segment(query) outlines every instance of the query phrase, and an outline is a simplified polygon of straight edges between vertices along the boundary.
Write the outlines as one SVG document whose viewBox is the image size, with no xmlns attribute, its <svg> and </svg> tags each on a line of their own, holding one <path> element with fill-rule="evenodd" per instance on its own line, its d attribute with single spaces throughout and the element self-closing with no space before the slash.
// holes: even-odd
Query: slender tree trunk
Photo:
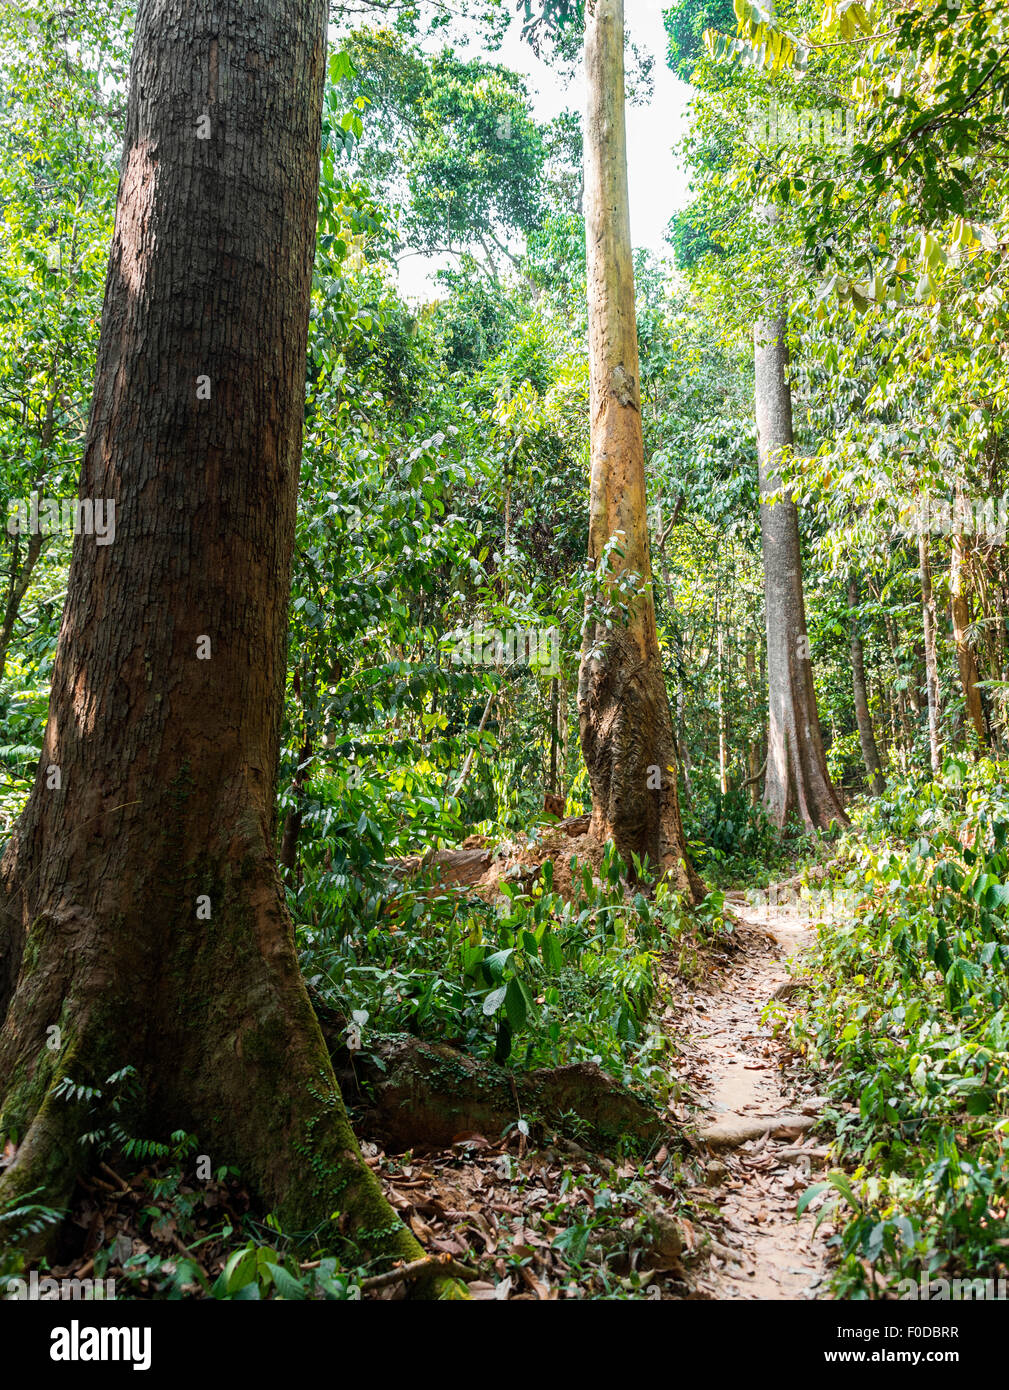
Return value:
<svg viewBox="0 0 1009 1390">
<path fill-rule="evenodd" d="M 874 794 L 879 795 L 884 791 L 885 784 L 869 708 L 864 662 L 863 644 L 858 628 L 859 588 L 858 579 L 853 574 L 848 582 L 848 603 L 851 616 L 850 652 L 852 668 L 854 706 L 862 753 L 869 786 Z"/>
<path fill-rule="evenodd" d="M 689 747 L 686 737 L 685 720 L 685 712 L 686 690 L 682 683 L 677 691 L 675 724 L 676 732 L 676 747 L 680 755 L 679 765 L 684 781 L 684 795 L 687 806 L 692 804 L 693 791 L 691 774 L 692 765 Z"/>
<path fill-rule="evenodd" d="M 568 689 L 566 680 L 561 675 L 558 679 L 558 720 L 557 729 L 559 752 L 559 778 L 558 795 L 565 799 L 567 794 L 568 747 Z"/>
<path fill-rule="evenodd" d="M 392 1212 L 358 1150 L 300 971 L 274 855 L 277 775 L 316 213 L 327 12 L 323 0 L 143 0 L 137 13 L 118 204 L 80 496 L 116 499 L 117 540 L 103 549 L 82 534 L 75 541 L 40 768 L 0 867 L 0 1133 L 19 1147 L 0 1179 L 0 1203 L 37 1187 L 52 1204 L 65 1203 L 86 1154 L 78 1137 L 93 1126 L 85 1107 L 56 1093 L 61 1077 L 106 1090 L 111 1073 L 132 1065 L 142 1085 L 139 1109 L 121 1118 L 144 1138 L 186 1128 L 217 1163 L 235 1163 L 262 1203 L 291 1231 L 312 1231 L 326 1243 L 358 1235 L 377 1256 L 414 1258 L 421 1248 Z"/>
<path fill-rule="evenodd" d="M 908 698 L 913 714 L 916 728 L 921 724 L 923 712 L 927 711 L 927 660 L 922 649 L 916 644 L 911 651 L 911 677 L 907 688 Z M 924 704 L 922 700 L 923 692 L 925 697 Z"/>
<path fill-rule="evenodd" d="M 895 703 L 883 681 L 880 673 L 877 668 L 875 695 L 879 707 L 883 714 L 883 718 L 878 742 L 882 767 L 888 766 L 890 750 L 898 748 L 898 741 Z"/>
<path fill-rule="evenodd" d="M 961 681 L 964 692 L 966 713 L 972 724 L 981 749 L 988 746 L 980 691 L 977 684 L 978 678 L 977 662 L 968 635 L 969 620 L 968 581 L 969 551 L 963 535 L 958 533 L 953 535 L 950 574 L 950 590 L 952 629 Z"/>
<path fill-rule="evenodd" d="M 23 559 L 21 555 L 20 537 L 16 536 L 13 541 L 7 588 L 2 621 L 0 625 L 0 679 L 4 673 L 7 650 L 12 639 L 21 604 L 28 589 L 34 570 L 42 552 L 45 537 L 38 531 L 30 536 Z"/>
<path fill-rule="evenodd" d="M 939 734 L 938 682 L 935 637 L 935 614 L 927 533 L 921 530 L 918 537 L 919 565 L 923 621 L 930 758 L 933 775 L 938 776 L 941 769 L 941 756 Z"/>
<path fill-rule="evenodd" d="M 587 99 L 585 162 L 591 430 L 590 559 L 596 567 L 603 602 L 611 596 L 620 573 L 638 575 L 639 591 L 631 602 L 628 621 L 608 627 L 589 612 L 577 689 L 581 739 L 592 790 L 592 830 L 597 839 L 611 838 L 629 866 L 635 853 L 666 873 L 691 902 L 703 894 L 703 885 L 688 859 L 680 817 L 672 726 L 657 637 L 649 551 L 634 290 L 627 191 L 623 54 L 623 0 L 596 0 L 586 15 L 585 56 Z M 607 548 L 614 538 L 622 554 L 610 551 L 607 573 L 599 571 Z"/>
<path fill-rule="evenodd" d="M 761 746 L 759 737 L 755 734 L 749 738 L 747 754 L 747 780 L 751 802 L 755 808 L 759 803 L 760 797 L 759 783 L 761 768 Z M 756 657 L 752 641 L 748 641 L 745 652 L 745 665 L 747 677 L 747 687 L 756 708 L 760 698 L 760 694 L 756 678 Z"/>
<path fill-rule="evenodd" d="M 313 752 L 310 738 L 306 737 L 299 754 L 298 764 L 290 788 L 293 803 L 285 819 L 279 856 L 279 862 L 292 878 L 288 881 L 300 887 L 297 871 L 298 863 L 298 849 L 304 814 L 305 788 Z"/>
<path fill-rule="evenodd" d="M 895 626 L 891 615 L 884 611 L 883 619 L 896 680 L 901 683 L 896 687 L 897 706 L 900 717 L 902 736 L 901 749 L 905 756 L 909 753 L 913 743 L 914 735 L 913 725 L 908 710 L 908 702 L 906 698 L 898 657 L 898 642 Z"/>
<path fill-rule="evenodd" d="M 763 801 L 769 817 L 782 828 L 794 809 L 808 828 L 825 828 L 834 820 L 846 825 L 848 819 L 828 775 L 816 702 L 805 616 L 797 513 L 793 501 L 787 496 L 771 506 L 762 500 L 780 487 L 777 456 L 793 444 L 791 398 L 787 377 L 786 321 L 782 315 L 755 324 L 755 387 L 758 446 L 761 531 L 764 563 L 768 682 L 768 752 Z"/>
<path fill-rule="evenodd" d="M 716 594 L 715 613 L 717 653 L 716 668 L 719 780 L 720 791 L 723 796 L 728 792 L 727 754 L 727 738 L 725 713 L 724 674 L 724 640 L 720 596 Z"/>
<path fill-rule="evenodd" d="M 494 688 L 488 696 L 477 729 L 475 738 L 467 752 L 457 780 L 452 789 L 452 797 L 458 797 L 461 793 L 469 775 L 480 747 L 480 740 L 486 728 L 494 703 L 500 692 L 499 688 Z"/>
<path fill-rule="evenodd" d="M 32 575 L 42 554 L 45 538 L 40 529 L 30 535 L 22 560 L 20 534 L 15 534 L 12 540 L 7 589 L 0 629 L 0 679 L 4 673 L 7 653 L 20 612 L 20 607 L 31 581 Z M 49 453 L 54 435 L 54 412 L 59 390 L 55 377 L 60 349 L 56 351 L 52 365 L 51 391 L 39 433 L 41 447 L 42 473 L 38 475 L 30 492 L 38 494 L 38 500 L 41 505 L 44 480 L 50 465 Z"/>
<path fill-rule="evenodd" d="M 678 769 L 683 776 L 685 800 L 689 803 L 692 792 L 689 750 L 686 745 L 683 718 L 685 698 L 685 688 L 682 678 L 677 685 L 675 700 L 675 711 L 672 717 L 674 755 Z M 675 612 L 674 594 L 665 543 L 677 521 L 685 498 L 681 492 L 668 522 L 664 527 L 662 510 L 663 498 L 659 498 L 656 506 L 659 564 L 668 612 L 671 617 Z"/>
<path fill-rule="evenodd" d="M 557 795 L 558 715 L 558 677 L 552 677 L 550 687 L 550 757 L 548 791 L 551 795 Z"/>
</svg>

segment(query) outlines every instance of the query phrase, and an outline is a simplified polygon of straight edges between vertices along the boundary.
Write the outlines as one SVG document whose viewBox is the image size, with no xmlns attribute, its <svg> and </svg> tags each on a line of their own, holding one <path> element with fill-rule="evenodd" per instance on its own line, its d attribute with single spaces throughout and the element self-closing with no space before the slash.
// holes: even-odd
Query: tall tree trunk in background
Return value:
<svg viewBox="0 0 1009 1390">
<path fill-rule="evenodd" d="M 848 603 L 851 616 L 850 652 L 852 668 L 854 706 L 863 759 L 870 788 L 875 795 L 882 794 L 885 784 L 869 708 L 865 671 L 863 645 L 858 628 L 859 586 L 857 578 L 852 574 L 848 586 Z"/>
<path fill-rule="evenodd" d="M 676 695 L 675 730 L 675 743 L 680 759 L 679 765 L 684 779 L 684 800 L 689 807 L 692 803 L 693 791 L 691 772 L 692 768 L 689 745 L 686 738 L 685 720 L 684 716 L 686 693 L 685 685 L 680 684 Z"/>
<path fill-rule="evenodd" d="M 896 747 L 896 724 L 894 704 L 889 697 L 878 670 L 876 676 L 875 697 L 882 713 L 882 717 L 877 744 L 882 767 L 888 766 L 891 747 Z"/>
<path fill-rule="evenodd" d="M 671 622 L 673 639 L 677 647 L 677 665 L 680 675 L 677 685 L 674 710 L 672 717 L 674 755 L 678 769 L 682 773 L 684 785 L 684 800 L 689 805 L 692 794 L 690 754 L 685 739 L 683 716 L 686 692 L 682 672 L 682 644 L 674 626 Z M 680 493 L 667 524 L 663 524 L 663 500 L 660 495 L 656 505 L 658 540 L 659 564 L 668 612 L 671 619 L 675 611 L 675 597 L 666 549 L 666 542 L 678 519 L 685 500 L 684 494 Z"/>
<path fill-rule="evenodd" d="M 939 736 L 939 706 L 934 604 L 927 532 L 920 530 L 918 538 L 919 567 L 923 621 L 930 758 L 933 775 L 938 776 L 941 769 L 941 758 Z"/>
<path fill-rule="evenodd" d="M 958 533 L 953 535 L 950 574 L 950 593 L 952 628 L 960 676 L 965 698 L 965 708 L 982 749 L 988 745 L 980 691 L 978 687 L 978 669 L 974 651 L 968 636 L 969 619 L 968 586 L 969 551 L 963 535 Z"/>
<path fill-rule="evenodd" d="M 911 673 L 907 689 L 909 703 L 913 713 L 916 730 L 921 723 L 923 712 L 926 712 L 927 723 L 927 662 L 923 649 L 916 644 L 911 649 Z"/>
<path fill-rule="evenodd" d="M 3 615 L 0 621 L 0 679 L 4 674 L 7 651 L 13 636 L 20 610 L 20 606 L 28 589 L 34 569 L 41 555 L 45 538 L 40 530 L 30 535 L 23 557 L 21 551 L 20 536 L 15 536 L 12 541 L 11 560 L 3 606 Z"/>
<path fill-rule="evenodd" d="M 275 859 L 276 783 L 286 656 L 287 607 L 300 459 L 326 44 L 326 0 L 141 0 L 137 14 L 118 202 L 80 496 L 116 500 L 116 543 L 100 549 L 84 534 L 75 539 L 41 761 L 35 785 L 0 865 L 0 1135 L 17 1140 L 16 1156 L 0 1177 L 0 1203 L 37 1187 L 52 1205 L 65 1204 L 86 1154 L 78 1139 L 95 1125 L 85 1106 L 56 1093 L 61 1077 L 101 1088 L 120 1067 L 136 1067 L 143 1099 L 125 1121 L 146 1138 L 188 1129 L 217 1163 L 235 1163 L 260 1200 L 290 1231 L 314 1231 L 323 1242 L 361 1233 L 375 1255 L 416 1258 L 421 1248 L 393 1213 L 357 1147 L 301 974 Z"/>
<path fill-rule="evenodd" d="M 20 612 L 20 606 L 29 587 L 34 570 L 41 556 L 46 538 L 40 528 L 31 534 L 22 556 L 20 534 L 15 534 L 11 540 L 11 554 L 3 606 L 3 616 L 0 622 L 0 679 L 4 676 L 6 656 Z M 51 463 L 49 455 L 54 433 L 54 413 L 59 387 L 54 382 L 54 393 L 49 397 L 39 433 L 40 452 L 43 479 Z M 42 481 L 38 479 L 31 490 L 38 498 L 38 506 L 42 503 Z M 58 350 L 53 360 L 53 373 L 57 370 Z"/>
<path fill-rule="evenodd" d="M 761 531 L 765 577 L 768 685 L 768 752 L 763 801 L 769 817 L 782 828 L 794 809 L 808 829 L 827 827 L 832 820 L 847 824 L 846 814 L 828 775 L 814 689 L 805 616 L 797 511 L 789 496 L 770 506 L 762 500 L 781 486 L 777 460 L 782 449 L 791 447 L 793 439 L 785 318 L 781 315 L 759 321 L 755 326 L 755 379 Z"/>
<path fill-rule="evenodd" d="M 300 880 L 298 852 L 300 836 L 303 823 L 305 803 L 305 785 L 308 779 L 313 753 L 311 740 L 307 735 L 298 755 L 298 762 L 289 790 L 293 803 L 285 819 L 279 854 L 279 863 L 289 874 L 292 887 L 300 887 Z"/>
<path fill-rule="evenodd" d="M 550 699 L 549 704 L 550 736 L 549 771 L 547 792 L 552 795 L 557 794 L 558 732 L 558 677 L 552 677 L 550 684 Z"/>
<path fill-rule="evenodd" d="M 897 707 L 900 717 L 902 736 L 901 748 L 906 758 L 910 751 L 914 738 L 914 729 L 908 710 L 908 702 L 898 659 L 898 641 L 895 627 L 891 615 L 884 610 L 883 620 L 894 670 Z M 874 591 L 874 595 L 879 601 L 879 594 Z"/>
<path fill-rule="evenodd" d="M 748 743 L 746 784 L 748 785 L 751 803 L 755 808 L 759 803 L 760 793 L 758 785 L 762 768 L 759 732 L 755 730 Z M 756 679 L 756 658 L 752 641 L 748 641 L 745 651 L 745 666 L 747 677 L 747 686 L 755 708 L 759 708 L 760 692 Z"/>
<path fill-rule="evenodd" d="M 715 613 L 717 653 L 716 674 L 717 697 L 719 782 L 720 792 L 724 797 L 728 791 L 726 714 L 725 713 L 724 640 L 720 595 L 716 593 Z"/>
<path fill-rule="evenodd" d="M 603 599 L 621 572 L 634 572 L 641 583 L 626 625 L 587 621 L 578 687 L 581 741 L 592 790 L 592 832 L 599 839 L 611 838 L 628 866 L 634 853 L 669 874 L 677 889 L 693 902 L 704 893 L 702 882 L 688 860 L 680 816 L 672 726 L 657 637 L 649 549 L 634 288 L 627 189 L 624 99 L 623 0 L 595 0 L 586 14 L 585 53 L 587 111 L 584 137 L 591 420 L 590 559 L 598 568 L 613 537 L 623 554 L 610 554 L 608 573 L 599 575 Z"/>
<path fill-rule="evenodd" d="M 559 778 L 558 795 L 566 798 L 567 792 L 568 758 L 568 687 L 564 676 L 559 676 L 558 681 L 558 716 Z"/>
</svg>

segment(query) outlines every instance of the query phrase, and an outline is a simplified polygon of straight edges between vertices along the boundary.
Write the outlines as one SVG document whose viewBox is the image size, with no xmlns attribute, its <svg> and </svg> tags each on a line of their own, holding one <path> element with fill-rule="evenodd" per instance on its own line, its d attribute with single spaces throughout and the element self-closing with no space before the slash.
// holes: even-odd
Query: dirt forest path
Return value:
<svg viewBox="0 0 1009 1390">
<path fill-rule="evenodd" d="M 807 1299 L 826 1296 L 827 1263 L 824 1227 L 816 1234 L 811 1214 L 795 1221 L 796 1201 L 825 1166 L 826 1147 L 809 1133 L 821 1104 L 804 1069 L 761 1017 L 768 1003 L 778 998 L 786 1007 L 792 981 L 801 974 L 801 951 L 814 939 L 810 927 L 786 908 L 751 906 L 737 893 L 727 901 L 739 921 L 736 931 L 737 950 L 702 982 L 676 984 L 671 1002 L 674 1025 L 693 1099 L 699 1105 L 697 1137 L 707 1158 L 707 1180 L 724 1222 L 721 1242 L 698 1281 L 697 1293 L 718 1299 Z"/>
</svg>

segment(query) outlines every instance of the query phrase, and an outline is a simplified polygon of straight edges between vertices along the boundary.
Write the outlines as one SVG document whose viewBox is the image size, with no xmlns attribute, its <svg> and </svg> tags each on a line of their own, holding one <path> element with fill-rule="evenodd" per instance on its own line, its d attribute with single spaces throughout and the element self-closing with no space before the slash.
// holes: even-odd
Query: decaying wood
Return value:
<svg viewBox="0 0 1009 1390">
<path fill-rule="evenodd" d="M 493 848 L 488 845 L 472 845 L 468 842 L 460 849 L 430 850 L 425 853 L 389 861 L 389 868 L 397 878 L 410 879 L 427 872 L 442 886 L 464 887 L 481 883 L 496 859 L 504 859 L 503 847 Z M 566 818 L 549 827 L 552 833 L 562 832 L 568 839 L 575 839 L 588 834 L 591 818 L 588 814 Z M 537 864 L 522 865 L 528 869 L 528 877 L 534 877 L 540 871 Z"/>
<path fill-rule="evenodd" d="M 387 1035 L 371 1042 L 369 1052 L 350 1056 L 345 1047 L 345 1019 L 316 1000 L 317 1011 L 349 1102 L 356 1100 L 364 1114 L 365 1127 L 393 1148 L 448 1147 L 463 1136 L 482 1135 L 491 1142 L 522 1118 L 531 1130 L 571 1137 L 598 1151 L 611 1152 L 625 1144 L 641 1149 L 673 1139 L 669 1124 L 653 1108 L 590 1061 L 523 1073 L 470 1057 L 445 1044 L 424 1041 L 408 1034 Z"/>
<path fill-rule="evenodd" d="M 465 885 L 477 883 L 490 866 L 493 856 L 491 849 L 461 849 L 436 851 L 390 862 L 391 869 L 398 877 L 411 878 L 429 869 L 441 883 L 449 885 Z"/>
</svg>

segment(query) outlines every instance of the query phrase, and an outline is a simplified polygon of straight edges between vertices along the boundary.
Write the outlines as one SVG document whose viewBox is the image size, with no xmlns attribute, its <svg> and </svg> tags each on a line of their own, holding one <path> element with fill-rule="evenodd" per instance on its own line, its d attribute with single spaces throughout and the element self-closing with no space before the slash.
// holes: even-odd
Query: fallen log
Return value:
<svg viewBox="0 0 1009 1390">
<path fill-rule="evenodd" d="M 363 1127 L 397 1151 L 419 1146 L 448 1147 L 464 1136 L 481 1135 L 492 1143 L 521 1118 L 537 1138 L 555 1133 L 605 1153 L 622 1147 L 644 1151 L 662 1142 L 679 1145 L 678 1137 L 658 1112 L 592 1062 L 522 1072 L 473 1058 L 445 1044 L 427 1042 L 408 1034 L 381 1035 L 369 1042 L 369 1051 L 351 1055 L 345 1047 L 346 1021 L 316 998 L 316 1011 L 329 1046 L 345 1100 L 361 1113 Z"/>
<path fill-rule="evenodd" d="M 390 861 L 390 868 L 397 877 L 408 878 L 430 869 L 441 883 L 448 885 L 468 885 L 477 883 L 487 871 L 492 861 L 491 849 L 473 848 L 474 849 L 441 850 L 397 860 Z"/>
<path fill-rule="evenodd" d="M 634 1148 L 647 1148 L 669 1136 L 658 1114 L 591 1062 L 522 1073 L 469 1057 L 446 1045 L 424 1042 L 409 1035 L 395 1035 L 381 1040 L 377 1049 L 384 1071 L 373 1064 L 368 1068 L 369 1089 L 368 1118 L 392 1145 L 406 1149 L 422 1143 L 445 1148 L 464 1134 L 481 1133 L 493 1142 L 510 1125 L 523 1118 L 531 1128 L 552 1130 L 606 1151 L 618 1147 L 624 1141 Z"/>
</svg>

